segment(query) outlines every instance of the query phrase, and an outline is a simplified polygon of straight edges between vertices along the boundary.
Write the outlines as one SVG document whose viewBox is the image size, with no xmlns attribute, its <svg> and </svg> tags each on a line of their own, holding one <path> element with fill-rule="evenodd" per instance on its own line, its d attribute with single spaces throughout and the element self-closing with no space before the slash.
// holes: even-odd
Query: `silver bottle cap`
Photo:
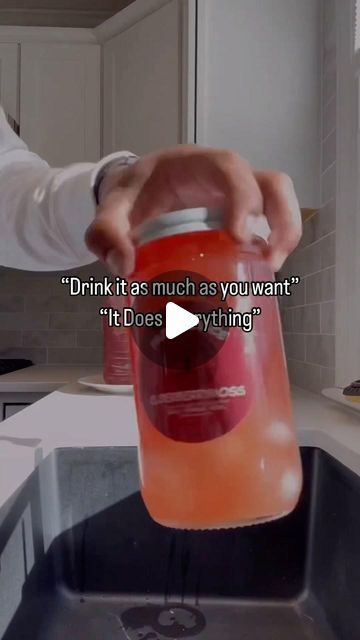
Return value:
<svg viewBox="0 0 360 640">
<path fill-rule="evenodd" d="M 224 213 L 221 209 L 193 208 L 163 214 L 153 218 L 138 226 L 134 231 L 134 240 L 138 247 L 161 238 L 198 231 L 219 230 L 225 228 L 224 219 Z M 267 241 L 270 234 L 270 229 L 266 217 L 263 215 L 257 216 L 249 215 L 246 224 L 248 233 Z"/>
<path fill-rule="evenodd" d="M 137 246 L 141 246 L 161 238 L 193 232 L 213 230 L 218 230 L 224 228 L 224 215 L 222 211 L 218 209 L 196 208 L 181 210 L 164 214 L 153 218 L 140 225 L 134 231 L 134 236 Z"/>
</svg>

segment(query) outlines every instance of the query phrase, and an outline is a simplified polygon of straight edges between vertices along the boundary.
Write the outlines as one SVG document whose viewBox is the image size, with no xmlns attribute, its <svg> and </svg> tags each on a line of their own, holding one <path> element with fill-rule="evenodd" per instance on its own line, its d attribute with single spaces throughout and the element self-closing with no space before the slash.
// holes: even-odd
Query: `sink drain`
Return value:
<svg viewBox="0 0 360 640">
<path fill-rule="evenodd" d="M 125 630 L 129 640 L 153 640 L 182 639 L 195 637 L 205 629 L 206 625 L 206 619 L 202 612 L 195 608 L 189 606 L 179 605 L 166 606 L 148 605 L 147 606 L 130 608 L 124 611 L 121 616 L 121 621 L 123 629 Z"/>
</svg>

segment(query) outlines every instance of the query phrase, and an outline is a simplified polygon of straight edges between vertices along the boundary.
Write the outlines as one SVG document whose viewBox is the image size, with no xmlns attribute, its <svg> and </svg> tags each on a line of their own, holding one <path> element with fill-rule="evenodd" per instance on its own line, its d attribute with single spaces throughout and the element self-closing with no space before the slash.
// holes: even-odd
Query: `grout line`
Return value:
<svg viewBox="0 0 360 640">
<path fill-rule="evenodd" d="M 321 269 L 317 271 L 307 274 L 303 276 L 305 280 L 311 276 L 316 275 L 335 268 L 336 264 L 326 267 Z"/>
<path fill-rule="evenodd" d="M 322 180 L 327 173 L 336 165 L 337 160 L 335 157 L 335 160 L 321 173 L 320 180 Z M 321 206 L 323 206 L 322 204 Z"/>
<path fill-rule="evenodd" d="M 334 206 L 336 206 L 336 194 L 335 196 L 331 196 L 329 199 L 322 203 L 320 207 L 319 206 L 319 211 L 320 211 L 332 203 L 334 203 Z"/>
<path fill-rule="evenodd" d="M 335 267 L 336 265 L 335 261 L 334 264 L 326 266 L 319 270 L 312 272 L 307 273 L 299 276 L 297 277 L 300 277 L 301 281 L 304 281 L 311 276 L 316 275 L 330 269 Z M 292 296 L 286 296 L 286 298 L 290 298 Z"/>
<path fill-rule="evenodd" d="M 309 366 L 318 367 L 321 369 L 334 371 L 335 370 L 335 366 L 322 365 L 322 364 L 306 361 L 308 360 L 300 360 L 293 358 L 287 358 L 287 362 L 306 365 Z"/>
<path fill-rule="evenodd" d="M 321 370 L 324 369 L 332 369 L 333 367 L 326 365 L 321 364 L 307 361 L 305 361 L 306 366 L 307 365 L 316 366 L 320 368 Z M 320 372 L 321 374 L 321 371 Z"/>
<path fill-rule="evenodd" d="M 316 331 L 313 332 L 309 331 L 305 331 L 302 333 L 289 333 L 289 332 L 285 335 L 291 336 L 295 335 L 296 336 L 302 336 L 300 335 L 307 336 L 315 336 L 320 337 L 323 335 L 333 336 L 336 334 L 323 334 L 319 333 Z"/>
<path fill-rule="evenodd" d="M 321 144 L 324 145 L 330 137 L 331 136 L 337 131 L 336 126 L 322 139 Z"/>
<path fill-rule="evenodd" d="M 317 244 L 321 242 L 321 241 L 325 239 L 329 236 L 336 233 L 336 229 L 331 230 L 333 231 L 328 232 L 322 236 L 318 238 L 312 242 L 300 248 L 300 250 L 298 254 L 299 255 L 307 248 Z M 334 266 L 336 265 L 331 265 Z"/>
<path fill-rule="evenodd" d="M 333 368 L 331 367 L 326 367 L 322 365 L 320 365 L 316 363 L 312 363 L 305 360 L 300 360 L 292 358 L 288 358 L 288 361 L 294 362 L 295 363 L 308 365 L 317 367 L 326 368 Z"/>
<path fill-rule="evenodd" d="M 337 164 L 337 158 L 330 163 L 326 167 L 325 169 L 322 165 L 322 172 L 320 180 L 321 178 L 322 180 L 322 176 L 326 173 L 328 169 L 332 168 L 332 167 L 336 162 Z"/>
<path fill-rule="evenodd" d="M 287 310 L 292 311 L 298 309 L 299 309 L 316 306 L 320 304 L 321 304 L 322 301 L 318 301 L 318 302 L 305 303 L 301 305 L 297 305 L 292 307 L 288 307 Z"/>
<path fill-rule="evenodd" d="M 298 337 L 299 336 L 316 336 L 320 337 L 323 336 L 334 337 L 336 333 L 329 333 L 309 332 L 310 331 L 304 332 L 288 332 L 284 331 L 283 334 L 290 337 L 294 336 Z"/>
<path fill-rule="evenodd" d="M 331 94 L 330 98 L 328 98 L 326 102 L 324 101 L 322 109 L 323 113 L 327 107 L 328 107 L 332 100 L 336 99 L 337 98 L 337 94 L 335 89 L 335 93 Z"/>
<path fill-rule="evenodd" d="M 308 307 L 309 306 L 313 306 L 313 305 L 326 303 L 335 302 L 335 298 L 331 299 L 327 299 L 319 300 L 315 302 L 309 302 L 302 306 Z"/>
</svg>

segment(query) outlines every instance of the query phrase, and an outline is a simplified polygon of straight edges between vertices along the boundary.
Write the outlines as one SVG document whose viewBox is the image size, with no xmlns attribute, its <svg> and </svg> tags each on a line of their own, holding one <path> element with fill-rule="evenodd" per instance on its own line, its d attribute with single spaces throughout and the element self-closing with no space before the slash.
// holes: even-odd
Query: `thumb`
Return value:
<svg viewBox="0 0 360 640">
<path fill-rule="evenodd" d="M 118 187 L 108 193 L 99 207 L 94 221 L 87 230 L 85 239 L 88 247 L 100 260 L 104 262 L 113 274 L 124 276 L 128 275 L 134 270 L 135 252 L 131 236 L 131 231 L 129 218 L 138 194 L 138 189 L 129 187 Z"/>
</svg>

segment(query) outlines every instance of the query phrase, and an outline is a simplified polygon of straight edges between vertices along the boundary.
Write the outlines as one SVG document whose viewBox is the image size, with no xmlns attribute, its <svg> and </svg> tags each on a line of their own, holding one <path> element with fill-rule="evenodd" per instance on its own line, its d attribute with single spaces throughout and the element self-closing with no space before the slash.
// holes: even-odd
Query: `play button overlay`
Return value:
<svg viewBox="0 0 360 640">
<path fill-rule="evenodd" d="M 176 304 L 170 301 L 166 306 L 166 338 L 170 340 L 174 339 L 195 327 L 199 325 L 200 321 L 199 317 Z"/>
<path fill-rule="evenodd" d="M 246 349 L 246 334 L 239 328 L 217 327 L 215 318 L 206 333 L 203 317 L 196 314 L 211 314 L 214 309 L 221 310 L 227 315 L 228 309 L 226 303 L 221 301 L 221 295 L 200 295 L 200 289 L 198 285 L 193 296 L 190 288 L 185 288 L 185 295 L 160 296 L 156 295 L 138 296 L 133 300 L 133 311 L 142 313 L 159 314 L 159 326 L 133 326 L 131 330 L 136 344 L 133 350 L 135 375 L 137 379 L 137 402 L 146 425 L 150 427 L 142 432 L 150 434 L 154 428 L 165 437 L 182 443 L 205 443 L 225 435 L 242 423 L 253 405 L 256 391 L 254 357 Z M 199 285 L 207 280 L 202 274 L 182 271 L 173 271 L 160 274 L 153 282 L 169 282 L 169 288 L 163 290 L 179 293 L 182 287 L 171 288 L 170 284 L 186 282 L 187 278 Z"/>
<path fill-rule="evenodd" d="M 162 316 L 161 326 L 152 326 L 132 327 L 131 331 L 135 341 L 142 355 L 148 360 L 166 369 L 171 369 L 188 372 L 213 360 L 226 343 L 230 329 L 209 325 L 208 332 L 204 332 L 204 324 L 197 314 L 207 314 L 215 309 L 222 308 L 226 313 L 228 309 L 226 302 L 221 301 L 221 294 L 212 296 L 190 295 L 167 295 L 161 296 L 155 295 L 139 296 L 133 299 L 132 306 L 136 313 L 149 314 L 158 314 Z M 148 283 L 169 283 L 169 287 L 174 283 L 183 283 L 190 280 L 195 283 L 197 291 L 201 282 L 211 282 L 200 273 L 190 271 L 176 270 L 162 273 Z"/>
</svg>

